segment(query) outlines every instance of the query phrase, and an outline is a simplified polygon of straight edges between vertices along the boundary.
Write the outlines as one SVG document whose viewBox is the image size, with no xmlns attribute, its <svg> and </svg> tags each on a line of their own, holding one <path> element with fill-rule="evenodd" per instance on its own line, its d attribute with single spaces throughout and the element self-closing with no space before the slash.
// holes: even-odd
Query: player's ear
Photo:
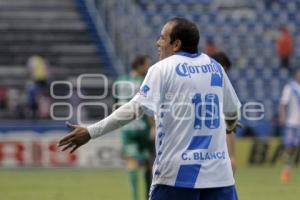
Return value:
<svg viewBox="0 0 300 200">
<path fill-rule="evenodd" d="M 173 46 L 173 51 L 176 52 L 180 51 L 182 45 L 181 40 L 178 40 L 178 39 L 174 41 Z"/>
</svg>

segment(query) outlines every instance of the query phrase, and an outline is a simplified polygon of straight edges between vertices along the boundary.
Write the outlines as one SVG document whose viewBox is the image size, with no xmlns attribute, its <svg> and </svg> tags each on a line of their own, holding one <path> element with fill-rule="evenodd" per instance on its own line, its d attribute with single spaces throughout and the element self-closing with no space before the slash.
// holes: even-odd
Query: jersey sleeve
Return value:
<svg viewBox="0 0 300 200">
<path fill-rule="evenodd" d="M 161 101 L 162 87 L 163 89 L 162 82 L 162 76 L 161 71 L 158 65 L 151 66 L 141 86 L 139 91 L 132 100 L 138 103 L 138 104 L 142 106 L 143 110 L 147 115 L 152 116 L 156 114 L 159 108 L 159 105 Z"/>
<path fill-rule="evenodd" d="M 241 108 L 241 104 L 231 83 L 226 73 L 224 73 L 224 88 L 223 105 L 223 111 L 224 113 L 228 113 L 239 112 L 240 108 Z"/>
<path fill-rule="evenodd" d="M 286 85 L 283 90 L 282 95 L 280 100 L 280 104 L 287 105 L 291 97 L 291 89 L 289 85 Z"/>
</svg>

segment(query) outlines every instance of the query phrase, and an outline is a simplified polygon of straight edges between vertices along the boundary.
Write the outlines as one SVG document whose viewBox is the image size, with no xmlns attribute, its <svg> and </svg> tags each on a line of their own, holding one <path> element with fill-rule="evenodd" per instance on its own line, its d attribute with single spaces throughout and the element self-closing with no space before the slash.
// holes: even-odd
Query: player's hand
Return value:
<svg viewBox="0 0 300 200">
<path fill-rule="evenodd" d="M 237 122 L 236 126 L 231 130 L 226 129 L 226 134 L 232 134 L 236 133 L 236 129 L 239 128 L 244 128 L 244 125 L 239 122 Z"/>
<path fill-rule="evenodd" d="M 81 127 L 77 125 L 73 125 L 67 122 L 66 125 L 68 128 L 72 129 L 72 132 L 60 140 L 58 144 L 58 147 L 63 147 L 62 151 L 64 151 L 68 149 L 71 149 L 70 153 L 73 153 L 76 149 L 85 144 L 91 139 L 90 135 L 87 129 L 83 127 Z"/>
</svg>

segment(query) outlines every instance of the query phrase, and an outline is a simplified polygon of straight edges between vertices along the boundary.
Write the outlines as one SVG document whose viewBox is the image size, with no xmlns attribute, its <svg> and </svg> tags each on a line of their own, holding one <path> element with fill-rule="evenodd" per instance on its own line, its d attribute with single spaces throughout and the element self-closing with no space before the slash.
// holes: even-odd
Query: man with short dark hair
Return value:
<svg viewBox="0 0 300 200">
<path fill-rule="evenodd" d="M 128 123 L 139 117 L 144 113 L 155 116 L 156 128 L 156 158 L 153 169 L 153 176 L 150 200 L 234 200 L 238 199 L 226 143 L 226 131 L 230 132 L 235 129 L 237 122 L 237 114 L 241 105 L 231 84 L 221 65 L 203 53 L 198 53 L 199 31 L 194 23 L 184 18 L 173 18 L 166 23 L 157 42 L 160 60 L 150 68 L 138 93 L 130 102 L 121 107 L 105 119 L 86 128 L 75 125 L 68 125 L 74 129 L 72 133 L 60 140 L 59 146 L 65 146 L 63 150 L 69 149 L 73 151 L 90 140 L 99 137 Z"/>
</svg>

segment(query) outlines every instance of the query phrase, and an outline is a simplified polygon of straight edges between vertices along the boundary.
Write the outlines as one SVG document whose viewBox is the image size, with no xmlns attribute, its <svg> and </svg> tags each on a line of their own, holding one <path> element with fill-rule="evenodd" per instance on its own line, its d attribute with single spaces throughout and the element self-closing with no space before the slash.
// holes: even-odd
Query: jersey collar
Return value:
<svg viewBox="0 0 300 200">
<path fill-rule="evenodd" d="M 197 57 L 202 53 L 190 53 L 182 51 L 178 51 L 180 52 L 176 52 L 175 55 L 179 55 L 188 57 L 193 58 Z"/>
</svg>

